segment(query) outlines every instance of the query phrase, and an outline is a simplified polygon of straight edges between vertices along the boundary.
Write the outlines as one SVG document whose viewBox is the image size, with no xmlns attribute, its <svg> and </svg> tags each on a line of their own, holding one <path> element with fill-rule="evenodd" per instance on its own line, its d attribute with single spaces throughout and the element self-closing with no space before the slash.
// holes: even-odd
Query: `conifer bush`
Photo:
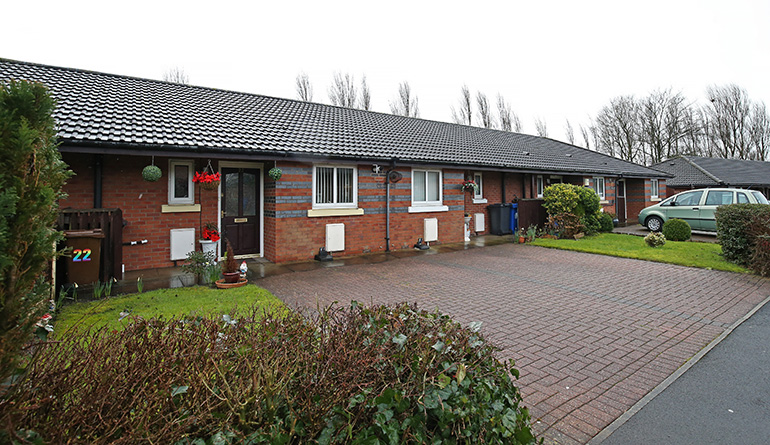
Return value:
<svg viewBox="0 0 770 445">
<path fill-rule="evenodd" d="M 0 82 L 0 157 L 3 161 L 0 170 L 0 382 L 17 370 L 22 346 L 29 341 L 36 323 L 47 307 L 49 286 L 45 279 L 47 267 L 55 255 L 53 246 L 62 236 L 53 228 L 58 215 L 57 201 L 62 195 L 62 188 L 70 173 L 58 152 L 53 118 L 54 102 L 43 85 L 35 83 L 11 81 L 7 83 Z"/>
<path fill-rule="evenodd" d="M 514 383 L 519 374 L 512 364 L 494 358 L 498 349 L 486 342 L 479 331 L 480 323 L 464 327 L 442 314 L 421 311 L 412 305 L 364 307 L 354 302 L 349 308 L 328 308 L 312 318 L 296 313 L 259 317 L 253 312 L 246 318 L 158 320 L 136 320 L 122 331 L 77 332 L 45 348 L 25 377 L 0 404 L 0 420 L 6 432 L 0 443 L 10 442 L 11 435 L 37 437 L 44 442 L 103 444 L 108 443 L 294 443 L 340 444 L 345 443 L 534 443 L 529 414 Z"/>
<path fill-rule="evenodd" d="M 665 222 L 662 228 L 662 232 L 667 240 L 676 241 L 688 241 L 691 237 L 691 230 L 690 226 L 685 220 L 674 218 Z"/>
</svg>

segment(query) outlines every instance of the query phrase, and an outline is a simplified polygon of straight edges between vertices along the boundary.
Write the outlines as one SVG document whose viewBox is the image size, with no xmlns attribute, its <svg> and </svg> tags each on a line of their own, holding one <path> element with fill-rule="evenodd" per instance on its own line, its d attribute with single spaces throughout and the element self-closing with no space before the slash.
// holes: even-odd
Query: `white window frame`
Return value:
<svg viewBox="0 0 770 445">
<path fill-rule="evenodd" d="M 544 182 L 544 177 L 541 175 L 537 175 L 536 178 L 536 194 L 537 198 L 543 198 L 544 194 L 545 183 Z"/>
<path fill-rule="evenodd" d="M 443 205 L 443 174 L 442 170 L 436 169 L 412 169 L 411 180 L 412 185 L 411 192 L 412 206 L 409 207 L 408 212 L 411 213 L 428 212 L 449 211 L 448 206 Z M 426 190 L 427 192 L 427 178 L 429 177 L 428 173 L 433 172 L 438 173 L 438 189 L 439 197 L 438 201 L 416 201 L 414 193 L 415 172 L 425 172 Z"/>
<path fill-rule="evenodd" d="M 651 179 L 650 181 L 651 199 L 659 199 L 659 180 L 657 179 Z"/>
<path fill-rule="evenodd" d="M 600 199 L 600 200 L 604 201 L 606 198 L 606 182 L 604 177 L 594 177 L 593 179 L 594 185 L 593 189 L 598 195 Z M 599 192 L 599 188 L 598 185 L 600 181 L 601 183 L 601 192 Z"/>
<path fill-rule="evenodd" d="M 168 189 L 168 205 L 185 205 L 194 204 L 194 188 L 192 180 L 194 173 L 194 160 L 186 160 L 173 159 L 169 160 Z M 187 177 L 189 196 L 184 198 L 178 198 L 174 196 L 175 176 L 175 167 L 179 165 L 183 165 L 188 167 L 188 179 Z"/>
<path fill-rule="evenodd" d="M 346 209 L 357 208 L 358 204 L 358 168 L 354 165 L 346 165 L 318 164 L 313 166 L 312 183 L 312 209 Z M 317 168 L 333 168 L 333 175 L 332 184 L 333 188 L 332 195 L 334 200 L 336 201 L 338 196 L 337 189 L 337 173 L 339 168 L 349 169 L 353 169 L 353 194 L 353 202 L 349 203 L 339 203 L 335 202 L 331 203 L 316 203 L 317 196 L 316 192 L 317 186 Z"/>
<path fill-rule="evenodd" d="M 475 183 L 476 181 L 477 187 L 477 188 L 474 192 L 474 198 L 478 200 L 479 199 L 483 199 L 483 176 L 481 172 L 477 172 L 473 174 L 473 179 Z"/>
</svg>

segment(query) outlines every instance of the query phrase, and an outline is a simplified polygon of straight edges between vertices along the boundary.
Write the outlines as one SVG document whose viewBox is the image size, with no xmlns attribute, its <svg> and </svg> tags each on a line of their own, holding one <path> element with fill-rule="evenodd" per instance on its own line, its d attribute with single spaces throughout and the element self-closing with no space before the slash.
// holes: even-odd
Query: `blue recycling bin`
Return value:
<svg viewBox="0 0 770 445">
<path fill-rule="evenodd" d="M 513 203 L 511 204 L 510 215 L 510 228 L 512 233 L 516 233 L 516 232 L 518 228 L 518 203 Z"/>
</svg>

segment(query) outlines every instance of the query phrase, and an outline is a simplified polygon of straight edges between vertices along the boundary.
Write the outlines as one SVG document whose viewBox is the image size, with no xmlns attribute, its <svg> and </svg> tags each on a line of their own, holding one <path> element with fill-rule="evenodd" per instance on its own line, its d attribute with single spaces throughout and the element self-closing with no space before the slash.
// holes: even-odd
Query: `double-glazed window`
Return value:
<svg viewBox="0 0 770 445">
<path fill-rule="evenodd" d="M 339 166 L 315 166 L 313 174 L 313 208 L 355 208 L 357 205 L 357 171 L 355 167 Z"/>
<path fill-rule="evenodd" d="M 594 177 L 594 189 L 600 198 L 601 200 L 605 200 L 605 178 L 603 177 Z"/>
<path fill-rule="evenodd" d="M 652 199 L 659 198 L 659 180 L 657 179 L 651 179 L 651 184 L 650 188 L 651 192 L 651 197 Z"/>
<path fill-rule="evenodd" d="M 544 195 L 544 180 L 542 175 L 538 175 L 536 178 L 536 188 L 537 198 L 542 198 Z"/>
<path fill-rule="evenodd" d="M 475 173 L 474 176 L 474 181 L 477 185 L 477 189 L 474 192 L 474 199 L 483 199 L 483 177 L 482 173 Z"/>
<path fill-rule="evenodd" d="M 441 175 L 441 171 L 431 170 L 413 170 L 412 177 L 412 197 L 413 205 L 441 205 L 442 199 L 442 192 L 441 188 L 442 182 Z"/>
<path fill-rule="evenodd" d="M 192 160 L 169 160 L 169 179 L 168 204 L 194 204 L 193 184 L 192 179 L 193 175 L 194 165 Z"/>
</svg>

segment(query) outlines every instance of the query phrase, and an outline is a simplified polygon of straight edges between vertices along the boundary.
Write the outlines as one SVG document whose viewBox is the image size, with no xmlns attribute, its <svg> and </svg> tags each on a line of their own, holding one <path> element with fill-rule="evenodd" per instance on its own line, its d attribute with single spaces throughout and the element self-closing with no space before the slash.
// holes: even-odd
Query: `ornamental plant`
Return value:
<svg viewBox="0 0 770 445">
<path fill-rule="evenodd" d="M 51 262 L 57 255 L 52 246 L 62 239 L 62 234 L 54 229 L 58 214 L 58 199 L 64 197 L 62 190 L 66 180 L 72 174 L 63 161 L 57 148 L 55 125 L 52 113 L 56 104 L 42 84 L 23 81 L 12 81 L 8 83 L 0 83 L 0 157 L 3 161 L 0 171 L 0 382 L 15 372 L 20 362 L 22 347 L 28 342 L 37 322 L 46 311 L 50 294 L 46 274 Z"/>
<path fill-rule="evenodd" d="M 661 231 L 665 236 L 667 240 L 676 241 L 688 241 L 691 237 L 691 227 L 685 220 L 674 218 L 665 222 Z"/>
<path fill-rule="evenodd" d="M 462 183 L 462 190 L 465 191 L 472 191 L 475 193 L 479 192 L 478 191 L 478 185 L 474 180 L 468 179 Z"/>
<path fill-rule="evenodd" d="M 596 234 L 601 228 L 600 200 L 596 192 L 592 189 L 571 184 L 559 183 L 545 188 L 543 205 L 549 216 L 559 219 L 567 219 L 573 227 L 579 225 L 572 222 L 573 216 L 577 218 L 580 226 L 584 229 L 587 234 Z M 561 237 L 572 237 L 562 234 Z M 562 233 L 564 230 L 555 230 Z"/>
<path fill-rule="evenodd" d="M 666 236 L 659 232 L 652 232 L 643 238 L 645 242 L 646 242 L 648 246 L 655 248 L 655 247 L 659 247 L 665 245 L 666 241 Z"/>
<path fill-rule="evenodd" d="M 218 172 L 212 173 L 205 171 L 200 172 L 195 172 L 193 179 L 193 183 L 206 184 L 212 184 L 219 183 L 221 179 L 221 174 Z"/>
<path fill-rule="evenodd" d="M 213 222 L 205 223 L 201 230 L 201 238 L 205 240 L 216 241 L 220 240 L 220 235 L 217 227 Z"/>
</svg>

